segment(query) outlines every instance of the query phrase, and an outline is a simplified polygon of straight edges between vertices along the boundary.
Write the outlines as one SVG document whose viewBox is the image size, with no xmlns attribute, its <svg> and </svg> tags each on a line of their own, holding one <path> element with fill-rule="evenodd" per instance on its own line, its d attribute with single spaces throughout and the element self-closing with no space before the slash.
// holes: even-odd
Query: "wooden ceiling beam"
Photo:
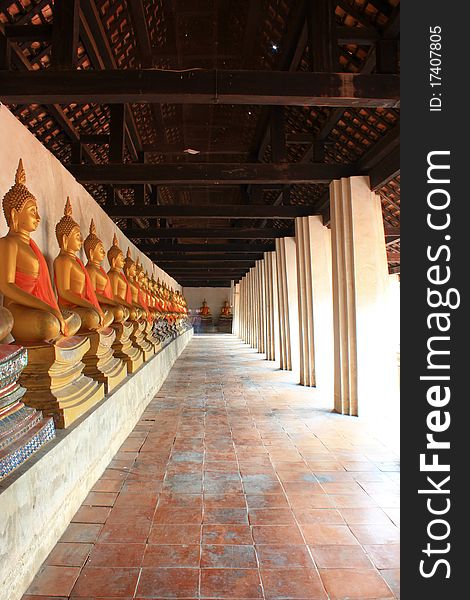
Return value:
<svg viewBox="0 0 470 600">
<path fill-rule="evenodd" d="M 134 239 L 166 239 L 170 238 L 207 239 L 272 239 L 294 235 L 294 227 L 289 228 L 277 229 L 227 228 L 210 228 L 205 229 L 173 228 L 160 229 L 158 228 L 136 229 L 135 228 L 122 230 L 127 237 Z"/>
<path fill-rule="evenodd" d="M 212 243 L 195 244 L 181 243 L 171 245 L 166 242 L 151 244 L 139 244 L 139 249 L 147 254 L 162 255 L 168 254 L 173 255 L 182 254 L 180 255 L 191 256 L 185 253 L 198 253 L 206 255 L 224 253 L 227 257 L 232 253 L 243 255 L 250 254 L 260 254 L 271 251 L 275 249 L 274 243 L 262 244 L 236 243 L 228 243 L 224 244 Z"/>
<path fill-rule="evenodd" d="M 250 219 L 293 219 L 298 217 L 316 214 L 310 206 L 282 206 L 260 205 L 199 205 L 189 204 L 187 205 L 151 205 L 139 206 L 135 205 L 125 206 L 103 206 L 109 217 L 116 218 L 128 218 L 132 217 L 155 218 L 168 217 L 177 218 L 203 218 L 210 219 L 227 218 Z"/>
<path fill-rule="evenodd" d="M 48 24 L 44 25 L 25 25 L 5 24 L 4 29 L 4 33 L 9 40 L 13 42 L 32 42 L 45 41 L 50 42 L 52 39 L 52 25 Z"/>
<path fill-rule="evenodd" d="M 78 70 L 57 72 L 48 69 L 31 72 L 20 72 L 6 71 L 0 72 L 0 100 L 7 104 L 56 103 L 90 102 L 115 104 L 131 102 L 142 103 L 209 104 L 316 106 L 328 106 L 399 107 L 399 76 L 387 74 L 323 73 L 264 71 L 224 71 L 206 70 L 177 73 L 169 71 L 147 70 L 122 70 L 110 71 Z"/>
<path fill-rule="evenodd" d="M 263 258 L 263 253 L 250 254 L 236 253 L 230 253 L 226 254 L 222 252 L 215 255 L 213 254 L 199 254 L 193 255 L 189 254 L 179 254 L 175 253 L 171 254 L 158 254 L 154 260 L 164 263 L 188 264 L 191 263 L 191 266 L 195 264 L 213 264 L 217 266 L 218 263 L 232 263 L 236 264 L 242 262 L 251 262 L 255 260 L 259 260 Z"/>
<path fill-rule="evenodd" d="M 77 53 L 78 49 L 79 33 L 79 0 L 60 0 L 60 2 L 55 2 L 53 6 L 52 48 L 52 53 L 51 60 L 53 69 L 62 70 L 70 70 L 75 69 L 78 57 Z"/>
<path fill-rule="evenodd" d="M 177 185 L 183 183 L 189 183 L 193 185 L 256 184 L 271 183 L 288 184 L 329 183 L 331 180 L 357 174 L 352 165 L 309 163 L 185 163 L 135 164 L 125 163 L 126 164 L 86 165 L 70 165 L 69 170 L 81 183 L 108 184 L 130 184 L 153 183 L 161 185 Z"/>
</svg>

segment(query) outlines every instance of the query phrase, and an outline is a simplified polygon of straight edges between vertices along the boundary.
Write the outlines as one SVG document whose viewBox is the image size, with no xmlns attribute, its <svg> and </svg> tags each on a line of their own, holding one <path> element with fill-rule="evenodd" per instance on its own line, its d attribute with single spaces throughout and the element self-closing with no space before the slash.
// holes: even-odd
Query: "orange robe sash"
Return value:
<svg viewBox="0 0 470 600">
<path fill-rule="evenodd" d="M 15 283 L 20 288 L 48 304 L 51 308 L 57 311 L 59 310 L 58 304 L 52 287 L 49 270 L 45 259 L 35 242 L 30 239 L 29 244 L 37 258 L 39 263 L 39 269 L 37 277 L 30 275 L 17 270 L 15 274 Z"/>
</svg>

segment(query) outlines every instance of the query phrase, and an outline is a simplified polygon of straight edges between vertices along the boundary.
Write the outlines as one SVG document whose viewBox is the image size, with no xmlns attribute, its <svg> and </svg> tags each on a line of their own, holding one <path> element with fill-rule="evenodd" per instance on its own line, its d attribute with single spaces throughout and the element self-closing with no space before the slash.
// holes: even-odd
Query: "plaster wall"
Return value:
<svg viewBox="0 0 470 600">
<path fill-rule="evenodd" d="M 160 388 L 174 363 L 192 337 L 191 329 L 172 342 L 159 353 L 142 366 L 134 375 L 127 377 L 115 391 L 66 430 L 58 430 L 56 439 L 48 444 L 0 484 L 0 520 L 1 532 L 0 555 L 0 600 L 20 600 L 41 565 L 64 532 L 76 512 L 85 499 L 89 491 L 135 426 L 148 404 Z"/>
<path fill-rule="evenodd" d="M 188 308 L 192 311 L 193 316 L 200 307 L 204 299 L 206 300 L 208 305 L 215 320 L 218 318 L 221 309 L 226 299 L 230 302 L 231 294 L 231 288 L 229 287 L 220 288 L 212 287 L 184 287 L 183 292 L 188 304 Z"/>
<path fill-rule="evenodd" d="M 59 251 L 55 233 L 55 226 L 63 215 L 66 198 L 70 197 L 73 209 L 73 217 L 81 228 L 83 238 L 87 237 L 91 218 L 94 218 L 98 236 L 102 239 L 106 252 L 112 243 L 114 233 L 116 233 L 122 250 L 126 253 L 130 246 L 133 259 L 139 257 L 146 270 L 175 289 L 182 290 L 177 282 L 157 266 L 146 256 L 127 238 L 86 190 L 54 156 L 18 120 L 5 106 L 0 103 L 0 199 L 13 185 L 19 159 L 22 157 L 27 179 L 26 186 L 37 199 L 41 221 L 38 229 L 32 236 L 46 258 L 52 276 L 52 264 Z M 0 218 L 0 237 L 4 236 L 8 230 L 3 214 Z M 102 266 L 108 271 L 109 266 L 106 258 Z M 82 248 L 80 257 L 86 264 L 86 259 Z"/>
</svg>

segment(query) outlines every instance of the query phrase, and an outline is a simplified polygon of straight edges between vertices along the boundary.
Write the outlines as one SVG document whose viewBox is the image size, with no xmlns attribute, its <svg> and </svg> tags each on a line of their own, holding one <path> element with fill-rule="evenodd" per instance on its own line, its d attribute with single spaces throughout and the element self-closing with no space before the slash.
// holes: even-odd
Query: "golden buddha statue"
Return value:
<svg viewBox="0 0 470 600">
<path fill-rule="evenodd" d="M 106 255 L 103 243 L 96 234 L 96 228 L 93 219 L 91 219 L 89 234 L 84 242 L 84 248 L 88 261 L 86 267 L 88 273 L 99 304 L 112 312 L 114 317 L 114 322 L 121 322 L 126 320 L 129 316 L 130 312 L 128 308 L 116 300 L 114 296 L 110 278 L 101 265 Z"/>
<path fill-rule="evenodd" d="M 141 316 L 141 309 L 137 307 L 133 304 L 130 284 L 123 271 L 125 261 L 123 253 L 119 246 L 116 234 L 114 234 L 112 245 L 107 253 L 110 269 L 107 274 L 110 281 L 113 297 L 117 302 L 128 310 L 129 314 L 128 321 L 118 322 L 113 323 L 113 327 L 116 331 L 116 341 L 114 346 L 115 352 L 120 358 L 126 362 L 129 374 L 135 372 L 143 362 L 144 359 L 143 350 L 140 343 L 143 337 L 142 332 L 144 325 L 139 320 Z"/>
<path fill-rule="evenodd" d="M 0 307 L 0 343 L 9 335 L 13 327 L 14 322 L 13 321 L 13 317 L 11 313 L 8 309 L 4 307 Z"/>
<path fill-rule="evenodd" d="M 232 311 L 229 303 L 226 299 L 221 310 L 220 317 L 223 318 L 232 318 Z"/>
<path fill-rule="evenodd" d="M 204 298 L 201 308 L 200 306 L 200 313 L 201 317 L 209 317 L 211 316 L 211 312 L 207 304 L 207 302 Z"/>
<path fill-rule="evenodd" d="M 144 353 L 144 360 L 148 360 L 154 353 L 154 346 L 149 339 L 146 338 L 149 330 L 148 325 L 152 323 L 148 320 L 149 314 L 148 308 L 145 304 L 145 300 L 139 287 L 136 280 L 136 264 L 131 256 L 130 248 L 128 248 L 126 257 L 124 263 L 124 273 L 129 284 L 132 299 L 132 303 L 139 311 L 139 315 L 141 323 L 140 330 L 144 335 L 139 340 L 139 344 Z"/>
<path fill-rule="evenodd" d="M 41 342 L 56 339 L 61 335 L 72 335 L 80 328 L 80 320 L 77 314 L 72 313 L 62 314 L 53 291 L 49 271 L 45 259 L 38 247 L 29 236 L 36 230 L 40 222 L 36 198 L 31 193 L 26 186 L 26 176 L 21 159 L 20 159 L 15 179 L 15 183 L 5 195 L 3 199 L 3 209 L 9 230 L 8 234 L 0 240 L 0 251 L 2 258 L 2 264 L 0 268 L 0 291 L 4 297 L 4 305 L 12 313 L 14 321 L 12 333 L 15 339 L 21 342 Z"/>
<path fill-rule="evenodd" d="M 0 240 L 0 250 L 3 259 L 0 268 L 0 291 L 4 296 L 4 303 L 13 316 L 12 333 L 16 340 L 28 347 L 28 363 L 20 378 L 20 384 L 28 390 L 23 400 L 27 405 L 40 409 L 45 416 L 53 416 L 56 427 L 65 427 L 104 397 L 104 387 L 82 374 L 84 365 L 81 361 L 84 355 L 90 348 L 89 340 L 73 335 L 80 329 L 81 319 L 75 311 L 61 310 L 54 294 L 46 261 L 40 250 L 30 237 L 31 233 L 36 230 L 40 222 L 36 200 L 26 186 L 26 175 L 20 159 L 13 187 L 7 193 L 3 199 L 3 209 L 10 232 Z"/>
<path fill-rule="evenodd" d="M 87 270 L 77 255 L 83 243 L 79 225 L 72 219 L 72 206 L 68 197 L 65 206 L 64 215 L 56 226 L 56 235 L 60 251 L 54 262 L 54 272 L 59 300 L 59 306 L 72 309 L 79 314 L 82 322 L 79 332 L 84 333 L 98 330 L 111 324 L 113 320 L 112 312 L 108 310 L 103 311 L 98 301 Z"/>
</svg>

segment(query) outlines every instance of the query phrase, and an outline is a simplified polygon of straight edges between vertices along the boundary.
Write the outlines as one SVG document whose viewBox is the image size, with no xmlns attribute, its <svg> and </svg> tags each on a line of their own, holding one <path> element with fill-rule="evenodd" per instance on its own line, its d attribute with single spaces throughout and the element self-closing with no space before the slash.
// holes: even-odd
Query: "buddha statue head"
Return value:
<svg viewBox="0 0 470 600">
<path fill-rule="evenodd" d="M 68 196 L 67 199 L 64 211 L 64 215 L 56 225 L 56 237 L 59 245 L 62 250 L 68 253 L 74 254 L 79 251 L 83 243 L 83 241 L 78 223 L 72 218 L 72 208 L 70 200 Z"/>
<path fill-rule="evenodd" d="M 108 251 L 107 255 L 109 263 L 111 268 L 114 268 L 120 270 L 124 267 L 125 260 L 124 255 L 121 249 L 120 249 L 117 236 L 114 233 L 112 245 Z"/>
<path fill-rule="evenodd" d="M 96 234 L 96 229 L 93 218 L 90 224 L 89 234 L 83 243 L 86 256 L 87 256 L 88 261 L 98 264 L 102 263 L 106 255 L 103 243 L 100 239 Z"/>
<path fill-rule="evenodd" d="M 40 221 L 36 199 L 26 186 L 26 174 L 23 166 L 22 159 L 20 159 L 15 177 L 15 183 L 5 195 L 3 199 L 3 210 L 7 224 L 12 232 L 17 232 L 22 231 L 29 234 L 37 229 Z"/>
<path fill-rule="evenodd" d="M 127 254 L 124 263 L 124 270 L 126 277 L 133 282 L 136 276 L 136 264 L 131 257 L 131 254 L 130 249 L 128 246 Z"/>
</svg>

